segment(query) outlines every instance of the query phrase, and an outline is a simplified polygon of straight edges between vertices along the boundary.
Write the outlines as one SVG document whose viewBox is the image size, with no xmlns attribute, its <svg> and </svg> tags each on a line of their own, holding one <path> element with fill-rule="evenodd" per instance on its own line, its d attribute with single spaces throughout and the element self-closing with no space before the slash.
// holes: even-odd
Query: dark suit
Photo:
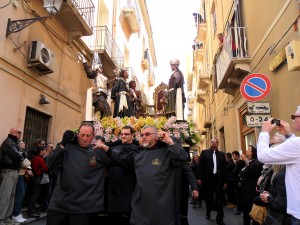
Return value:
<svg viewBox="0 0 300 225">
<path fill-rule="evenodd" d="M 217 215 L 216 220 L 222 220 L 224 216 L 223 207 L 224 195 L 224 191 L 223 189 L 224 183 L 227 183 L 226 168 L 226 162 L 225 155 L 223 152 L 216 150 L 217 173 L 213 174 L 214 163 L 213 162 L 213 149 L 206 149 L 201 152 L 198 165 L 197 172 L 197 179 L 201 180 L 204 193 L 204 197 L 206 204 L 206 211 L 207 209 L 206 215 L 210 217 L 210 213 L 213 209 L 213 198 L 215 195 L 216 203 Z"/>
</svg>

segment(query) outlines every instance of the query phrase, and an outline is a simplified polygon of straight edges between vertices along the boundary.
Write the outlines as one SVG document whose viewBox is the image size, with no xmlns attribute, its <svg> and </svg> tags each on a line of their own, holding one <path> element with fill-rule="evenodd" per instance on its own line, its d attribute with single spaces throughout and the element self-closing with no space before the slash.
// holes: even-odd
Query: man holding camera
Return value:
<svg viewBox="0 0 300 225">
<path fill-rule="evenodd" d="M 93 146 L 91 144 L 94 138 L 94 129 L 93 124 L 84 121 L 79 128 L 77 137 L 72 131 L 66 131 L 60 144 L 51 152 L 47 158 L 47 164 L 50 169 L 59 169 L 59 173 L 56 187 L 52 195 L 47 214 L 47 225 L 89 225 L 93 223 L 93 218 L 96 218 L 96 214 L 104 209 L 104 175 L 105 165 L 109 163 L 110 161 L 102 150 L 93 150 Z"/>
<path fill-rule="evenodd" d="M 278 120 L 271 119 L 264 122 L 262 126 L 262 131 L 259 135 L 257 153 L 259 161 L 268 164 L 286 164 L 286 177 L 285 181 L 287 194 L 287 213 L 292 215 L 292 221 L 291 225 L 300 225 L 300 200 L 299 196 L 300 178 L 300 137 L 296 137 L 291 131 L 290 125 L 286 122 L 282 120 L 278 123 Z M 270 133 L 274 128 L 275 126 L 287 139 L 285 142 L 272 148 L 269 148 Z M 293 126 L 296 131 L 300 131 L 300 107 L 299 105 L 294 115 L 291 115 L 291 119 L 293 120 Z"/>
</svg>

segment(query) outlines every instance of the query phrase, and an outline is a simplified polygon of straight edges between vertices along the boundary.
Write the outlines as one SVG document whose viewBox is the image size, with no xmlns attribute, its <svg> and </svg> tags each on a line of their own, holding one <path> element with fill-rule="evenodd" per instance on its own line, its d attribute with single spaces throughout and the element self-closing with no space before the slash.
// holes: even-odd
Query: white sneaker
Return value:
<svg viewBox="0 0 300 225">
<path fill-rule="evenodd" d="M 19 216 L 13 216 L 11 220 L 19 223 L 25 222 L 26 220 L 27 219 L 23 218 L 22 214 L 17 215 Z"/>
</svg>

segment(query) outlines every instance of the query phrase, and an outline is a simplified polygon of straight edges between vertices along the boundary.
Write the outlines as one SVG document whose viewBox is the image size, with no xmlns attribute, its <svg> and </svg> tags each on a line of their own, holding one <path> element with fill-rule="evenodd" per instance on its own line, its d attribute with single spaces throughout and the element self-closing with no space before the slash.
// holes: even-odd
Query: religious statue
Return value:
<svg viewBox="0 0 300 225">
<path fill-rule="evenodd" d="M 122 69 L 119 74 L 119 78 L 117 79 L 116 80 L 114 86 L 112 87 L 111 94 L 111 98 L 114 102 L 114 110 L 113 117 L 129 117 L 133 116 L 133 112 L 132 107 L 130 100 L 130 90 L 129 85 L 127 81 L 128 77 L 128 74 L 127 70 Z"/>
<path fill-rule="evenodd" d="M 129 82 L 130 92 L 130 98 L 132 106 L 133 114 L 136 118 L 138 118 L 146 111 L 144 106 L 142 104 L 142 95 L 140 90 L 136 90 L 136 81 L 132 80 Z"/>
<path fill-rule="evenodd" d="M 98 54 L 95 52 L 93 56 L 93 60 L 91 66 L 88 65 L 86 61 L 83 56 L 83 64 L 86 74 L 89 79 L 93 79 L 94 83 L 93 92 L 93 105 L 95 108 L 95 112 L 100 112 L 100 116 L 101 118 L 111 116 L 111 110 L 110 105 L 109 105 L 107 100 L 108 94 L 108 79 L 102 72 L 102 64 Z"/>
<path fill-rule="evenodd" d="M 177 117 L 179 112 L 180 113 L 181 121 L 183 118 L 184 104 L 186 101 L 183 85 L 184 85 L 184 77 L 182 73 L 179 69 L 180 61 L 177 59 L 173 59 L 170 61 L 170 65 L 173 73 L 172 74 L 169 80 L 169 93 L 167 98 L 166 113 L 172 115 L 176 115 Z M 177 96 L 177 93 L 181 93 L 181 96 Z M 178 105 L 181 105 L 179 104 L 183 105 L 178 108 L 177 104 Z"/>
</svg>

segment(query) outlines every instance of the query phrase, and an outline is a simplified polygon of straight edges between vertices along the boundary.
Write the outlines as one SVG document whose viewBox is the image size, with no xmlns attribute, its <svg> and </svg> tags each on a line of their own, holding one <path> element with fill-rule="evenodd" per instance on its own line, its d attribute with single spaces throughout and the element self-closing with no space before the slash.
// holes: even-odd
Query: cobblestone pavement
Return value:
<svg viewBox="0 0 300 225">
<path fill-rule="evenodd" d="M 206 212 L 205 204 L 204 203 L 202 208 L 199 208 L 193 209 L 191 204 L 189 204 L 189 212 L 188 217 L 189 225 L 217 225 L 215 218 L 216 216 L 216 211 L 212 211 L 211 214 L 211 218 L 210 220 L 206 220 L 205 216 Z M 228 209 L 224 207 L 224 223 L 227 225 L 243 225 L 243 217 L 240 215 L 233 215 L 234 210 L 232 209 Z"/>
<path fill-rule="evenodd" d="M 188 217 L 189 225 L 217 225 L 215 219 L 216 213 L 215 211 L 211 212 L 211 218 L 210 220 L 206 220 L 205 215 L 205 205 L 204 203 L 202 208 L 199 208 L 193 209 L 191 204 L 189 204 L 189 213 Z M 233 215 L 234 210 L 232 209 L 228 209 L 224 207 L 224 214 L 225 214 L 224 218 L 224 222 L 228 225 L 243 225 L 243 217 L 240 215 Z M 36 221 L 32 221 L 26 224 L 37 225 L 46 225 L 45 218 L 41 218 L 41 219 Z"/>
</svg>

